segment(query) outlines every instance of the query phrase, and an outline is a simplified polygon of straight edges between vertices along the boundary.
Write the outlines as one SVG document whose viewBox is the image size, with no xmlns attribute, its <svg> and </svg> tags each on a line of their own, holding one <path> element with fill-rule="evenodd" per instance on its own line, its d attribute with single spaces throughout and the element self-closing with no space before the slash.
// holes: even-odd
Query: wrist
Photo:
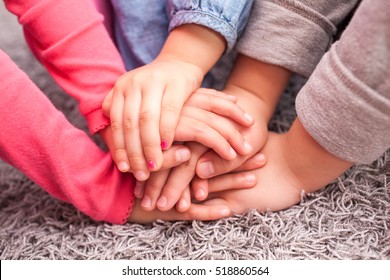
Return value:
<svg viewBox="0 0 390 280">
<path fill-rule="evenodd" d="M 222 35 L 208 28 L 200 25 L 192 24 L 187 24 L 175 28 L 170 33 L 157 59 L 175 59 L 192 64 L 199 68 L 204 76 L 218 60 L 225 50 L 226 42 Z"/>
<path fill-rule="evenodd" d="M 270 119 L 284 90 L 287 85 L 292 73 L 288 70 L 276 65 L 272 65 L 254 59 L 241 54 L 239 54 L 232 72 L 227 83 L 231 86 L 235 86 L 251 93 L 262 101 L 266 106 L 267 120 Z"/>
<path fill-rule="evenodd" d="M 200 86 L 205 75 L 204 71 L 197 65 L 184 59 L 179 55 L 172 52 L 168 52 L 170 53 L 165 53 L 158 56 L 152 63 L 167 63 L 171 65 L 175 65 L 175 69 L 181 73 L 186 75 L 189 79 L 189 81 L 193 81 L 195 88 L 192 89 L 194 90 Z"/>
</svg>

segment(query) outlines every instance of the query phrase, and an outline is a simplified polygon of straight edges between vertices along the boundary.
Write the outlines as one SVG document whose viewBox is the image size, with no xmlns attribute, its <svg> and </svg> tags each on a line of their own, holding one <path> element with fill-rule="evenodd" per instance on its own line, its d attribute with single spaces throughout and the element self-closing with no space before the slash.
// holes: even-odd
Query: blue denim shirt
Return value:
<svg viewBox="0 0 390 280">
<path fill-rule="evenodd" d="M 127 71 L 151 62 L 159 53 L 168 35 L 169 31 L 180 25 L 192 23 L 205 26 L 219 33 L 226 39 L 227 45 L 227 52 L 233 49 L 239 37 L 243 32 L 248 19 L 253 2 L 253 0 L 153 0 L 111 0 L 115 14 L 115 34 L 116 42 L 125 62 Z"/>
</svg>

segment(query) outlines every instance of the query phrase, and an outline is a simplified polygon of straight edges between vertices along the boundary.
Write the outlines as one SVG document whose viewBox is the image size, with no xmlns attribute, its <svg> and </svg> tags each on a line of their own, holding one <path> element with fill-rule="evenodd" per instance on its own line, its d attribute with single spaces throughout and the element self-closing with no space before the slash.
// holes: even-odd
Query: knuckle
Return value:
<svg viewBox="0 0 390 280">
<path fill-rule="evenodd" d="M 220 129 L 219 132 L 229 143 L 232 142 L 237 141 L 238 143 L 242 143 L 244 140 L 242 134 L 229 123 L 228 122 L 225 126 L 224 124 L 224 129 Z"/>
<path fill-rule="evenodd" d="M 113 154 L 114 157 L 116 162 L 125 161 L 127 161 L 128 160 L 126 151 L 124 147 L 114 147 L 111 154 Z"/>
<path fill-rule="evenodd" d="M 196 165 L 196 162 L 192 161 L 194 160 L 189 160 L 189 161 L 182 163 L 177 167 L 175 168 L 180 169 L 180 173 L 184 176 L 192 175 L 194 173 Z"/>
<path fill-rule="evenodd" d="M 208 128 L 209 127 L 205 124 L 200 122 L 198 122 L 193 125 L 193 129 L 196 141 L 202 139 L 205 135 Z"/>
<path fill-rule="evenodd" d="M 211 112 L 207 114 L 207 121 L 210 125 L 214 126 L 216 125 L 220 126 L 218 125 L 223 125 L 225 122 L 223 118 L 219 116 L 218 116 L 214 113 Z"/>
<path fill-rule="evenodd" d="M 164 196 L 170 198 L 171 202 L 172 200 L 176 201 L 178 199 L 177 195 L 178 197 L 179 190 L 173 186 L 169 184 L 168 184 L 164 186 L 163 192 Z"/>
<path fill-rule="evenodd" d="M 164 80 L 165 76 L 165 75 L 162 71 L 158 70 L 153 70 L 150 74 L 150 79 L 154 80 L 152 81 L 157 81 Z"/>
<path fill-rule="evenodd" d="M 134 119 L 130 118 L 125 118 L 122 125 L 123 125 L 123 128 L 125 132 L 131 132 L 138 129 L 139 125 Z"/>
<path fill-rule="evenodd" d="M 111 127 L 112 131 L 115 131 L 113 132 L 117 131 L 122 130 L 122 123 L 123 122 L 119 121 L 112 120 L 111 123 Z"/>
<path fill-rule="evenodd" d="M 143 142 L 143 148 L 146 158 L 150 159 L 154 159 L 158 162 L 160 162 L 160 157 L 161 159 L 162 155 L 161 149 L 159 143 L 149 142 Z"/>
<path fill-rule="evenodd" d="M 215 89 L 207 89 L 210 94 L 212 94 L 216 95 L 220 94 L 220 91 L 218 91 Z"/>
<path fill-rule="evenodd" d="M 131 167 L 135 170 L 142 169 L 145 167 L 143 155 L 136 152 L 131 151 L 127 151 L 127 155 L 130 162 Z"/>
<path fill-rule="evenodd" d="M 122 90 L 129 84 L 129 80 L 130 82 L 132 78 L 133 77 L 126 75 L 123 76 L 118 78 L 114 85 L 114 90 L 113 94 L 115 95 L 122 94 Z"/>
<path fill-rule="evenodd" d="M 160 184 L 154 181 L 149 181 L 151 182 L 147 182 L 146 189 L 147 191 L 148 189 L 148 194 L 152 195 L 152 194 L 156 196 L 160 193 L 159 191 L 164 187 Z"/>
<path fill-rule="evenodd" d="M 134 87 L 138 87 L 142 85 L 145 80 L 144 76 L 142 72 L 140 72 L 135 74 L 134 74 L 129 81 Z"/>
<path fill-rule="evenodd" d="M 127 153 L 125 148 L 123 147 L 114 147 L 113 150 L 113 154 L 114 154 L 116 159 L 118 160 L 123 159 L 127 159 Z"/>
<path fill-rule="evenodd" d="M 225 173 L 231 171 L 233 168 L 234 170 L 234 160 L 229 161 L 223 160 L 221 159 L 218 163 L 213 165 L 218 167 L 218 173 Z"/>
<path fill-rule="evenodd" d="M 178 104 L 174 104 L 169 102 L 170 103 L 163 103 L 161 109 L 162 107 L 162 112 L 175 113 L 180 112 L 181 109 L 179 105 Z"/>
<path fill-rule="evenodd" d="M 169 127 L 165 125 L 164 126 L 160 128 L 160 134 L 162 138 L 162 140 L 168 141 L 172 139 L 174 134 L 174 129 L 172 129 Z"/>
<path fill-rule="evenodd" d="M 158 141 L 149 140 L 143 139 L 142 143 L 144 151 L 149 151 L 154 154 L 158 154 L 157 153 L 160 149 L 158 147 Z"/>
<path fill-rule="evenodd" d="M 124 77 L 120 77 L 115 83 L 113 89 L 113 96 L 117 96 L 121 94 L 124 82 L 123 83 Z"/>
<path fill-rule="evenodd" d="M 242 134 L 234 128 L 231 128 L 231 130 L 229 134 L 228 135 L 229 141 L 235 139 L 237 139 L 239 143 L 243 143 L 244 142 L 244 138 Z"/>
<path fill-rule="evenodd" d="M 142 111 L 140 114 L 139 119 L 140 125 L 143 125 L 148 123 L 152 121 L 153 121 L 154 117 L 154 114 L 152 112 L 148 111 Z"/>
</svg>

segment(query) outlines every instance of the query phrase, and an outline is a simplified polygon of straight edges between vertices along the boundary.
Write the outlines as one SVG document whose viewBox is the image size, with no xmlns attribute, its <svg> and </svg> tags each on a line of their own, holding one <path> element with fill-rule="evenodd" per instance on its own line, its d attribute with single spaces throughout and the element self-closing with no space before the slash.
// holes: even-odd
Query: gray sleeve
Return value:
<svg viewBox="0 0 390 280">
<path fill-rule="evenodd" d="M 336 33 L 338 24 L 348 15 L 355 6 L 358 0 L 319 0 L 315 1 L 307 0 L 255 0 L 246 29 L 237 46 L 238 52 L 266 63 L 277 65 L 281 66 L 308 78 L 323 55 L 331 45 L 333 37 Z"/>
<path fill-rule="evenodd" d="M 313 138 L 331 153 L 343 159 L 357 163 L 369 163 L 376 159 L 390 147 L 390 17 L 388 13 L 390 9 L 390 0 L 365 0 L 361 4 L 341 38 L 322 59 L 310 78 L 298 95 L 296 105 L 298 116 L 304 127 Z"/>
</svg>

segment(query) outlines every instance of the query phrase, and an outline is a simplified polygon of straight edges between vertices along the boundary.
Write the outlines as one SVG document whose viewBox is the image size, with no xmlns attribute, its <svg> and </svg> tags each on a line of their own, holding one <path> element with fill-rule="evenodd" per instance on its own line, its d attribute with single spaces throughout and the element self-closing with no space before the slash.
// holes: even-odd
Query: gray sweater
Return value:
<svg viewBox="0 0 390 280">
<path fill-rule="evenodd" d="M 357 163 L 368 163 L 376 159 L 390 147 L 390 0 L 363 0 L 339 40 L 333 44 L 333 39 L 337 31 L 337 27 L 357 5 L 358 0 L 319 0 L 315 1 L 303 0 L 298 1 L 288 0 L 256 0 L 251 15 L 247 28 L 237 47 L 239 52 L 262 61 L 284 67 L 309 79 L 298 95 L 296 102 L 296 108 L 299 119 L 312 137 L 331 153 L 343 159 Z"/>
</svg>

